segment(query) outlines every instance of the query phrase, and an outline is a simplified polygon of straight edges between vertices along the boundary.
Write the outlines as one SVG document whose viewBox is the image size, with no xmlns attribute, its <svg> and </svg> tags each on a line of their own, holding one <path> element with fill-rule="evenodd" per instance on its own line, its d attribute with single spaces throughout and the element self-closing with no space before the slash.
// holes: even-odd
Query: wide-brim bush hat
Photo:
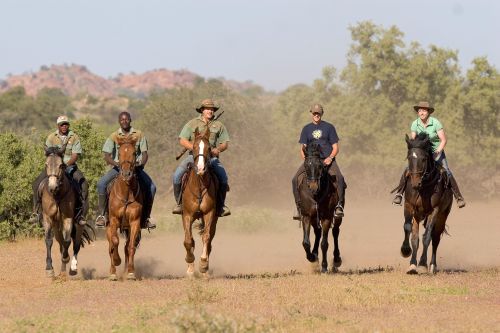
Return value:
<svg viewBox="0 0 500 333">
<path fill-rule="evenodd" d="M 208 108 L 210 108 L 214 110 L 214 112 L 218 110 L 219 108 L 214 102 L 212 99 L 204 99 L 201 103 L 201 105 L 197 107 L 196 106 L 196 111 L 200 113 L 202 113 L 203 109 Z"/>
<path fill-rule="evenodd" d="M 69 125 L 70 123 L 68 117 L 64 115 L 62 115 L 57 118 L 56 123 L 58 126 L 63 124 L 67 124 Z"/>
<path fill-rule="evenodd" d="M 420 101 L 418 104 L 413 106 L 414 109 L 417 113 L 419 109 L 423 108 L 428 110 L 429 112 L 429 114 L 433 112 L 434 112 L 434 108 L 431 106 L 429 102 L 425 101 Z"/>
</svg>

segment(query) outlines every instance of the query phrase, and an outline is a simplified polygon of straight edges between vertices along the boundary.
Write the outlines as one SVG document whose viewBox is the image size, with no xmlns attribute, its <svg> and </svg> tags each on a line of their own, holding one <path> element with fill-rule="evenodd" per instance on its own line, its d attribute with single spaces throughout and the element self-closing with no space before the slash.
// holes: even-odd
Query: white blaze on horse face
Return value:
<svg viewBox="0 0 500 333">
<path fill-rule="evenodd" d="M 205 161 L 204 160 L 204 156 L 202 155 L 204 150 L 204 142 L 202 141 L 200 141 L 199 146 L 199 153 L 197 166 L 198 170 L 198 173 L 203 172 L 204 168 Z"/>
<path fill-rule="evenodd" d="M 412 157 L 416 159 L 417 158 L 418 158 L 415 152 L 413 152 L 412 155 Z"/>
</svg>

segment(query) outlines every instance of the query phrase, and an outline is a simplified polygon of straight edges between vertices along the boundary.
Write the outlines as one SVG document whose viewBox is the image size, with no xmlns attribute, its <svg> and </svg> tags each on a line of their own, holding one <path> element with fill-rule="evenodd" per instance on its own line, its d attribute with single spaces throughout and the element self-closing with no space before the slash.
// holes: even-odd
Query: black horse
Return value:
<svg viewBox="0 0 500 333">
<path fill-rule="evenodd" d="M 437 250 L 442 234 L 446 228 L 446 221 L 453 202 L 453 195 L 446 172 L 434 161 L 431 143 L 426 133 L 421 133 L 412 141 L 406 134 L 409 181 L 405 182 L 404 213 L 404 231 L 405 235 L 401 250 L 401 255 L 408 258 L 411 254 L 410 266 L 407 271 L 408 274 L 418 274 L 416 257 L 419 245 L 419 223 L 423 222 L 425 229 L 423 236 L 423 251 L 418 266 L 429 273 L 435 274 L 437 270 L 436 259 Z M 429 269 L 427 265 L 427 250 L 432 239 L 432 256 Z M 411 233 L 411 249 L 408 241 Z"/>
<path fill-rule="evenodd" d="M 305 156 L 304 166 L 305 170 L 305 174 L 301 174 L 298 179 L 298 187 L 300 199 L 300 212 L 302 217 L 303 235 L 303 246 L 306 252 L 306 257 L 310 262 L 314 262 L 318 261 L 318 250 L 320 239 L 322 238 L 321 244 L 322 256 L 321 272 L 327 272 L 328 264 L 327 265 L 328 233 L 333 221 L 333 227 L 332 232 L 334 240 L 333 265 L 332 272 L 341 266 L 342 261 L 340 254 L 338 243 L 338 238 L 342 221 L 342 217 L 334 217 L 334 211 L 339 199 L 334 180 L 328 173 L 320 156 L 320 148 L 318 144 L 312 143 L 303 148 Z M 315 234 L 315 239 L 313 248 L 311 252 L 310 233 L 311 225 Z"/>
</svg>

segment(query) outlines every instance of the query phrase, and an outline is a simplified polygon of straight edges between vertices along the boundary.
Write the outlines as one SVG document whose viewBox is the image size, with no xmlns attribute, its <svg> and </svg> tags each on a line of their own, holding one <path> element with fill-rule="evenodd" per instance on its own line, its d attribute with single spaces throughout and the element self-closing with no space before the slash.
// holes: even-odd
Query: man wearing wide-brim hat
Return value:
<svg viewBox="0 0 500 333">
<path fill-rule="evenodd" d="M 229 136 L 226 127 L 218 120 L 214 119 L 214 115 L 220 109 L 212 99 L 204 99 L 195 109 L 200 115 L 190 121 L 184 126 L 179 135 L 179 142 L 182 147 L 188 151 L 192 153 L 195 129 L 202 133 L 205 132 L 208 126 L 210 133 L 209 140 L 212 157 L 209 162 L 210 166 L 216 175 L 219 181 L 217 212 L 220 217 L 231 215 L 229 208 L 225 206 L 225 200 L 228 187 L 228 178 L 225 169 L 220 160 L 220 154 L 228 149 Z M 173 175 L 173 182 L 174 196 L 176 204 L 172 212 L 174 214 L 182 214 L 181 197 L 182 176 L 187 172 L 188 164 L 194 162 L 193 155 L 190 153 L 180 164 L 175 171 Z"/>
<path fill-rule="evenodd" d="M 77 167 L 77 161 L 83 152 L 79 136 L 70 129 L 70 123 L 67 115 L 61 115 L 56 119 L 57 130 L 49 134 L 45 143 L 46 148 L 56 147 L 61 150 L 65 144 L 65 149 L 63 157 L 63 161 L 66 165 L 65 172 L 72 178 L 74 183 L 78 186 L 78 196 L 80 204 L 75 213 L 75 221 L 81 225 L 86 225 L 86 216 L 89 208 L 88 197 L 88 183 L 83 174 Z M 42 181 L 47 177 L 46 171 L 44 168 L 33 184 L 33 213 L 30 220 L 32 222 L 40 221 L 41 216 L 40 212 L 41 204 L 40 206 L 41 199 L 39 193 L 39 188 Z"/>
<path fill-rule="evenodd" d="M 462 195 L 457 182 L 448 165 L 444 149 L 447 143 L 446 135 L 443 126 L 439 120 L 431 115 L 434 111 L 434 109 L 428 101 L 421 101 L 412 107 L 417 114 L 417 119 L 411 123 L 411 137 L 413 141 L 416 138 L 418 134 L 423 133 L 427 134 L 431 143 L 433 152 L 433 156 L 436 162 L 443 167 L 447 174 L 450 181 L 451 187 L 459 208 L 464 207 L 466 203 Z M 401 205 L 407 179 L 407 169 L 405 168 L 399 184 L 393 191 L 397 193 L 393 201 L 393 205 Z"/>
</svg>

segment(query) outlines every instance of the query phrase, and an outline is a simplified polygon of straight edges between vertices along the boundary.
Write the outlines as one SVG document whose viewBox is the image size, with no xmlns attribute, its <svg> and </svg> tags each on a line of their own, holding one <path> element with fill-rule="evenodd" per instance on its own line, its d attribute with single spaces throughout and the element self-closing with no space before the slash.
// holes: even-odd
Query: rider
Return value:
<svg viewBox="0 0 500 333">
<path fill-rule="evenodd" d="M 225 126 L 219 121 L 214 118 L 214 113 L 220 108 L 215 105 L 212 99 L 204 99 L 196 110 L 201 115 L 191 120 L 184 126 L 179 135 L 179 144 L 191 153 L 182 161 L 173 174 L 173 186 L 176 205 L 173 209 L 172 214 L 182 214 L 181 200 L 182 182 L 183 175 L 187 172 L 188 164 L 194 162 L 192 153 L 194 137 L 194 132 L 196 128 L 202 133 L 204 133 L 208 125 L 210 132 L 209 142 L 211 147 L 212 157 L 209 162 L 212 169 L 216 175 L 219 181 L 218 200 L 218 216 L 223 217 L 231 214 L 229 208 L 224 205 L 227 191 L 228 191 L 228 178 L 225 170 L 219 158 L 220 153 L 228 149 L 229 136 Z"/>
<path fill-rule="evenodd" d="M 65 173 L 77 184 L 78 195 L 81 207 L 76 207 L 75 221 L 80 225 L 85 225 L 89 205 L 88 200 L 88 183 L 83 174 L 78 168 L 76 163 L 82 152 L 82 148 L 79 137 L 77 134 L 70 130 L 70 123 L 67 116 L 61 115 L 56 119 L 57 130 L 49 134 L 45 143 L 46 148 L 56 147 L 60 150 L 65 143 L 66 145 L 63 157 L 63 161 L 66 165 Z M 39 190 L 41 182 L 47 177 L 46 170 L 44 169 L 32 184 L 33 192 L 33 213 L 29 221 L 35 222 L 39 221 L 41 216 L 39 211 L 41 207 L 40 202 L 41 200 Z"/>
<path fill-rule="evenodd" d="M 465 206 L 465 201 L 460 191 L 457 183 L 449 168 L 444 150 L 447 140 L 443 127 L 439 120 L 430 116 L 435 111 L 428 101 L 422 101 L 413 107 L 418 117 L 411 125 L 411 138 L 415 139 L 417 135 L 423 132 L 427 133 L 432 144 L 433 156 L 436 162 L 438 162 L 445 170 L 449 178 L 453 193 L 456 199 L 458 207 L 461 208 Z M 393 200 L 393 204 L 397 205 L 401 205 L 407 177 L 407 169 L 405 169 L 401 178 L 395 198 Z"/>
<path fill-rule="evenodd" d="M 309 110 L 312 115 L 312 123 L 306 125 L 302 130 L 299 142 L 302 145 L 300 151 L 302 159 L 305 159 L 303 148 L 304 146 L 314 142 L 318 143 L 320 147 L 320 156 L 323 160 L 323 163 L 328 170 L 329 175 L 335 175 L 337 180 L 337 189 L 339 197 L 339 202 L 335 208 L 334 217 L 344 217 L 345 189 L 345 185 L 344 178 L 336 162 L 335 158 L 339 152 L 338 136 L 335 127 L 331 124 L 321 119 L 324 112 L 322 105 L 318 104 L 314 104 Z M 293 192 L 297 209 L 293 219 L 296 220 L 301 220 L 300 207 L 300 201 L 298 187 L 298 176 L 306 171 L 302 163 L 292 181 Z"/>
<path fill-rule="evenodd" d="M 136 166 L 135 168 L 141 188 L 145 193 L 142 216 L 146 218 L 145 224 L 141 223 L 142 228 L 152 229 L 156 228 L 156 224 L 150 221 L 150 215 L 156 191 L 156 187 L 148 174 L 144 171 L 144 167 L 148 160 L 148 146 L 146 138 L 142 132 L 131 127 L 131 114 L 125 111 L 120 113 L 118 118 L 120 126 L 118 130 L 112 133 L 107 139 L 102 149 L 106 163 L 112 167 L 105 175 L 100 178 L 97 184 L 98 196 L 98 203 L 99 215 L 96 219 L 95 223 L 97 227 L 105 227 L 107 222 L 106 216 L 107 186 L 119 173 L 119 157 L 118 153 L 119 147 L 117 140 L 118 137 L 127 137 L 129 136 L 137 138 L 135 147 L 136 149 Z"/>
</svg>

